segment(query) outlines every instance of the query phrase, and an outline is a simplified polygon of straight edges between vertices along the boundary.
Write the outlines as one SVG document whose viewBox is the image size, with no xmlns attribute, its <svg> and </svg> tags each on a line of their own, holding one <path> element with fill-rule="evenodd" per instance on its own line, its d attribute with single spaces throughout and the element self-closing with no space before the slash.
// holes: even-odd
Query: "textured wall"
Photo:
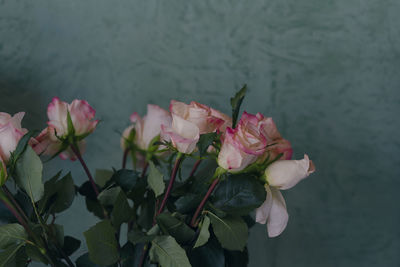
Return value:
<svg viewBox="0 0 400 267">
<path fill-rule="evenodd" d="M 258 226 L 251 232 L 250 251 L 250 266 L 282 267 L 287 266 L 400 266 L 400 199 L 399 120 L 396 115 L 400 114 L 400 0 L 308 0 L 198 1 L 174 0 L 164 1 L 150 0 L 142 1 L 70 0 L 34 1 L 0 0 L 0 110 L 10 112 L 26 110 L 25 126 L 38 129 L 44 127 L 46 104 L 56 95 L 67 100 L 86 98 L 96 109 L 103 122 L 90 138 L 86 157 L 91 168 L 120 165 L 119 133 L 128 123 L 128 117 L 132 111 L 144 112 L 146 103 L 154 103 L 166 107 L 171 98 L 187 101 L 193 99 L 229 112 L 228 99 L 241 84 L 247 83 L 250 91 L 244 105 L 249 112 L 262 112 L 273 117 L 284 136 L 293 142 L 296 158 L 307 152 L 314 159 L 318 170 L 313 176 L 285 193 L 290 217 L 288 228 L 279 238 L 267 239 L 264 226 Z M 87 229 L 96 219 L 86 213 L 82 198 L 74 202 L 73 209 L 58 218 L 66 224 L 66 233 L 82 237 L 77 227 Z M 46 165 L 49 176 L 60 167 L 72 169 L 77 185 L 86 180 L 78 163 L 67 163 L 56 160 Z"/>
</svg>

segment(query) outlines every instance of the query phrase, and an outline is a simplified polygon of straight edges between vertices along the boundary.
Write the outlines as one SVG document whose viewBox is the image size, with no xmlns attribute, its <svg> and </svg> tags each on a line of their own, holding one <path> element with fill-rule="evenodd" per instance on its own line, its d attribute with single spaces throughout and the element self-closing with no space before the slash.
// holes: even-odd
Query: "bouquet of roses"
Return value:
<svg viewBox="0 0 400 267">
<path fill-rule="evenodd" d="M 0 191 L 1 208 L 0 219 L 6 224 L 0 225 L 0 266 L 27 266 L 32 260 L 53 266 L 118 266 L 122 267 L 139 266 L 185 267 L 190 266 L 246 266 L 248 261 L 247 241 L 249 228 L 256 222 L 267 225 L 267 232 L 270 237 L 278 236 L 286 227 L 288 219 L 285 201 L 280 191 L 289 189 L 315 170 L 314 165 L 306 154 L 302 160 L 291 160 L 292 150 L 290 143 L 282 137 L 272 119 L 259 113 L 255 115 L 245 112 L 239 117 L 239 112 L 246 90 L 245 86 L 231 99 L 232 117 L 197 102 L 187 104 L 172 100 L 168 111 L 154 105 L 148 105 L 147 113 L 143 118 L 134 112 L 130 118 L 132 125 L 123 132 L 121 139 L 123 152 L 122 169 L 97 169 L 94 177 L 84 160 L 85 140 L 95 129 L 99 121 L 95 119 L 95 110 L 84 100 L 74 100 L 70 105 L 55 97 L 47 108 L 48 126 L 40 133 L 22 128 L 21 123 L 24 113 L 20 112 L 13 116 L 0 112 Z M 75 262 L 70 259 L 81 245 L 81 241 L 64 233 L 63 226 L 56 223 L 56 216 L 70 207 L 74 199 L 78 194 L 85 198 L 87 210 L 99 218 L 99 222 L 89 229 L 82 229 L 88 252 L 74 256 Z M 57 155 L 62 159 L 79 160 L 89 180 L 78 187 L 69 173 L 59 172 L 45 182 L 42 176 L 43 160 L 53 160 Z"/>
</svg>

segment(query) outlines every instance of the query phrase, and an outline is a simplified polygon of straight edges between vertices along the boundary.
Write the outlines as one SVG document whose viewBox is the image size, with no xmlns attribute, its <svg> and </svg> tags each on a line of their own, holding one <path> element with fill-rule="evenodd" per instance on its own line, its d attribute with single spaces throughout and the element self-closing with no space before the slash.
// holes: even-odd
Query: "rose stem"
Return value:
<svg viewBox="0 0 400 267">
<path fill-rule="evenodd" d="M 27 222 L 29 222 L 29 220 L 25 213 L 13 196 L 9 190 L 8 189 L 6 185 L 4 184 L 2 187 L 3 190 L 16 208 L 17 208 L 18 212 L 22 215 L 23 219 Z"/>
<path fill-rule="evenodd" d="M 76 146 L 75 144 L 71 144 L 71 148 L 74 153 L 80 162 L 89 179 L 89 180 L 96 195 L 96 198 L 99 194 L 99 192 L 96 184 L 95 183 L 93 178 L 86 164 L 81 155 L 79 150 Z"/>
<path fill-rule="evenodd" d="M 88 177 L 92 187 L 96 195 L 97 198 L 99 194 L 99 192 L 97 186 L 88 168 L 81 155 L 79 149 L 74 145 L 76 144 L 71 144 L 71 148 L 77 157 L 85 171 Z M 104 207 L 100 204 L 103 210 L 104 217 L 107 219 L 109 219 L 109 217 L 108 213 Z"/>
<path fill-rule="evenodd" d="M 202 161 L 201 159 L 200 159 L 196 161 L 190 173 L 189 178 L 193 176 L 197 170 L 199 166 Z"/>
<path fill-rule="evenodd" d="M 197 218 L 202 210 L 207 200 L 215 188 L 216 186 L 219 182 L 219 178 L 215 179 L 209 188 L 206 194 L 199 205 L 195 212 L 190 224 L 193 228 L 194 227 L 196 226 L 196 222 Z"/>
<path fill-rule="evenodd" d="M 145 178 L 144 177 L 148 168 L 149 164 L 150 163 L 146 162 L 143 167 L 142 174 L 141 173 L 141 178 Z"/>
<path fill-rule="evenodd" d="M 131 149 L 127 148 L 124 150 L 122 164 L 122 169 L 125 169 L 126 167 L 127 156 L 128 156 L 130 150 Z"/>
<path fill-rule="evenodd" d="M 173 170 L 172 171 L 170 180 L 165 194 L 160 206 L 159 211 L 158 209 L 157 215 L 159 215 L 164 209 L 167 201 L 172 189 L 177 173 L 181 163 L 184 157 L 182 156 L 184 155 L 179 153 L 177 156 L 174 166 Z"/>
</svg>

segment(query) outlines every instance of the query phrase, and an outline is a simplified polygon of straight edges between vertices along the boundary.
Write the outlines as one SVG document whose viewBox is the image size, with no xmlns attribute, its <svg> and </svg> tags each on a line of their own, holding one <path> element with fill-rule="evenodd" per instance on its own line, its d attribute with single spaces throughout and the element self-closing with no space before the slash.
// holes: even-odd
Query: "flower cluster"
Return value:
<svg viewBox="0 0 400 267">
<path fill-rule="evenodd" d="M 280 235 L 287 225 L 288 217 L 285 201 L 279 190 L 284 190 L 292 187 L 315 170 L 313 162 L 305 155 L 303 160 L 291 160 L 293 152 L 290 142 L 281 136 L 272 118 L 263 116 L 260 112 L 254 115 L 246 112 L 243 113 L 236 127 L 232 129 L 232 118 L 219 111 L 194 101 L 189 104 L 172 100 L 170 104 L 169 112 L 155 105 L 148 105 L 148 113 L 142 120 L 135 111 L 130 117 L 133 124 L 124 131 L 121 141 L 122 148 L 126 149 L 130 146 L 139 148 L 145 151 L 149 149 L 149 143 L 157 137 L 162 141 L 171 143 L 176 150 L 184 154 L 191 154 L 196 152 L 198 142 L 201 135 L 214 132 L 219 132 L 221 145 L 217 155 L 218 165 L 227 172 L 235 173 L 244 172 L 254 164 L 264 166 L 262 178 L 265 183 L 265 189 L 267 193 L 267 199 L 256 211 L 256 222 L 268 225 L 268 233 L 271 238 Z M 142 161 L 143 167 L 144 156 L 138 155 Z M 135 135 L 131 135 L 133 128 Z M 214 150 L 210 145 L 210 150 Z"/>
<path fill-rule="evenodd" d="M 70 104 L 54 97 L 47 109 L 48 120 L 47 127 L 39 133 L 22 128 L 23 111 L 14 115 L 0 112 L 0 203 L 12 213 L 18 222 L 0 217 L 9 224 L 0 226 L 0 250 L 0 266 L 15 266 L 18 256 L 23 264 L 35 260 L 54 266 L 75 266 L 69 256 L 79 248 L 80 241 L 64 234 L 61 226 L 54 223 L 57 214 L 69 208 L 78 193 L 83 196 L 88 210 L 101 220 L 84 233 L 88 251 L 77 259 L 76 266 L 146 266 L 147 262 L 156 262 L 159 266 L 188 267 L 195 261 L 197 266 L 210 266 L 209 262 L 202 256 L 196 254 L 202 246 L 202 255 L 213 253 L 227 263 L 237 258 L 247 258 L 246 244 L 253 213 L 255 222 L 267 225 L 268 236 L 273 237 L 280 235 L 287 226 L 289 216 L 281 190 L 288 190 L 315 171 L 315 166 L 306 154 L 301 160 L 292 160 L 293 151 L 290 142 L 282 136 L 272 118 L 260 114 L 251 114 L 245 111 L 239 116 L 240 107 L 246 90 L 244 86 L 231 100 L 232 117 L 208 106 L 194 101 L 187 103 L 171 100 L 168 111 L 154 104 L 147 105 L 147 115 L 141 116 L 135 112 L 130 117 L 130 125 L 123 131 L 120 141 L 123 152 L 122 169 L 97 170 L 95 180 L 83 158 L 87 138 L 96 128 L 100 120 L 95 119 L 96 112 L 86 101 L 75 99 Z M 47 156 L 48 161 L 58 156 L 62 159 L 77 160 L 81 164 L 88 178 L 82 185 L 76 186 L 70 172 L 61 178 L 61 171 L 43 183 L 41 156 Z M 7 184 L 12 182 L 30 201 L 24 204 L 32 206 L 22 208 L 14 195 L 7 188 Z M 127 227 L 126 245 L 120 244 L 121 225 L 125 223 Z M 184 179 L 185 171 L 181 163 L 195 161 L 190 174 Z M 133 161 L 133 168 L 128 168 L 126 162 L 129 154 Z M 208 162 L 201 171 L 196 172 L 203 161 Z M 13 232 L 13 237 L 1 235 Z M 182 178 L 180 182 L 175 182 L 177 176 Z M 234 257 L 229 251 L 237 251 Z M 165 178 L 168 171 L 170 178 Z"/>
</svg>

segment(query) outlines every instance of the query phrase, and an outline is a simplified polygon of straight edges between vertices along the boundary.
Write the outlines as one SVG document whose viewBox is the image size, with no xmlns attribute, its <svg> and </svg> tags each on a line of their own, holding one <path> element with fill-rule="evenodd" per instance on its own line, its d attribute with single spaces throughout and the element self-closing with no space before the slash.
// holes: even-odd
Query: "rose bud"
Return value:
<svg viewBox="0 0 400 267">
<path fill-rule="evenodd" d="M 95 130 L 99 120 L 93 120 L 95 115 L 95 110 L 89 105 L 87 101 L 74 99 L 70 105 L 56 97 L 55 97 L 48 106 L 47 113 L 49 119 L 48 123 L 48 127 L 43 130 L 40 135 L 36 138 L 39 143 L 33 147 L 38 154 L 43 154 L 53 156 L 60 152 L 60 158 L 75 160 L 76 157 L 69 146 L 72 145 L 77 145 L 81 153 L 83 153 L 85 149 L 85 142 L 83 139 Z M 70 143 L 72 139 L 74 143 Z"/>
</svg>

